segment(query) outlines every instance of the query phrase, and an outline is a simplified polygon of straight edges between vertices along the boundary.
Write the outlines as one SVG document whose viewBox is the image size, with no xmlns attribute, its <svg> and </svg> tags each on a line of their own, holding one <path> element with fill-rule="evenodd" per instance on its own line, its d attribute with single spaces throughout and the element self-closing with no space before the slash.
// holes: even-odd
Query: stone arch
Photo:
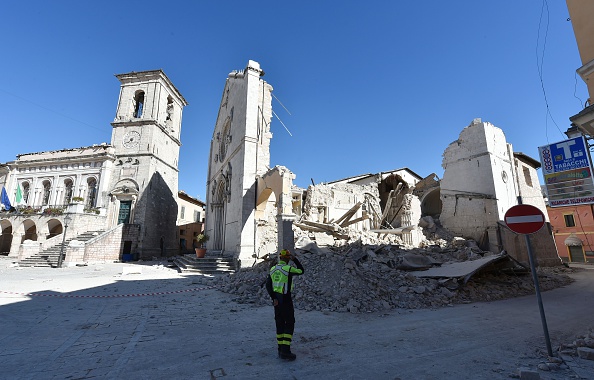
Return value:
<svg viewBox="0 0 594 380">
<path fill-rule="evenodd" d="M 430 190 L 425 193 L 420 200 L 421 202 L 421 210 L 422 216 L 430 216 L 435 217 L 441 214 L 442 206 L 442 202 L 440 196 L 440 187 L 435 188 Z"/>
<path fill-rule="evenodd" d="M 133 106 L 134 105 L 133 113 L 133 117 L 136 118 L 141 118 L 143 114 L 143 111 L 145 99 L 145 95 L 144 91 L 140 90 L 135 91 Z"/>
<path fill-rule="evenodd" d="M 256 219 L 260 219 L 264 218 L 265 211 L 268 203 L 271 197 L 274 196 L 275 204 L 277 197 L 275 192 L 270 188 L 266 187 L 265 189 L 259 190 L 259 192 L 256 203 Z M 259 180 L 259 185 L 261 184 Z"/>
<path fill-rule="evenodd" d="M 122 223 L 131 223 L 134 219 L 134 212 L 139 194 L 139 185 L 134 179 L 127 178 L 117 182 L 111 190 L 109 194 L 111 199 L 110 211 L 112 215 L 110 225 L 116 225 Z"/>
<path fill-rule="evenodd" d="M 257 194 L 256 209 L 262 208 L 264 203 L 267 201 L 271 194 L 274 194 L 277 208 L 278 214 L 293 214 L 291 187 L 294 174 L 286 168 L 281 166 L 276 166 L 257 180 Z"/>
<path fill-rule="evenodd" d="M 37 241 L 37 227 L 35 223 L 35 222 L 30 219 L 25 219 L 20 226 L 19 229 L 22 234 L 21 243 L 27 240 Z"/>
<path fill-rule="evenodd" d="M 383 215 L 382 224 L 384 228 L 392 228 L 393 224 L 397 223 L 402 204 L 405 196 L 411 192 L 410 184 L 398 174 L 394 173 L 382 179 L 378 184 L 378 188 L 380 199 L 380 208 Z"/>
<path fill-rule="evenodd" d="M 172 120 L 173 116 L 174 108 L 173 99 L 171 95 L 168 95 L 167 97 L 166 116 L 166 121 L 168 121 Z"/>
<path fill-rule="evenodd" d="M 139 185 L 135 180 L 128 178 L 120 180 L 116 183 L 110 193 L 113 195 L 122 193 L 123 194 L 138 194 L 139 190 Z M 94 178 L 93 176 L 88 178 Z"/>
<path fill-rule="evenodd" d="M 44 228 L 46 235 L 46 239 L 50 239 L 51 238 L 59 235 L 62 234 L 63 230 L 63 226 L 61 221 L 57 219 L 49 219 L 46 224 Z"/>
<path fill-rule="evenodd" d="M 8 255 L 10 252 L 12 241 L 12 236 L 13 228 L 11 222 L 8 220 L 4 219 L 0 221 L 0 228 L 1 232 L 0 239 L 0 255 Z"/>
</svg>

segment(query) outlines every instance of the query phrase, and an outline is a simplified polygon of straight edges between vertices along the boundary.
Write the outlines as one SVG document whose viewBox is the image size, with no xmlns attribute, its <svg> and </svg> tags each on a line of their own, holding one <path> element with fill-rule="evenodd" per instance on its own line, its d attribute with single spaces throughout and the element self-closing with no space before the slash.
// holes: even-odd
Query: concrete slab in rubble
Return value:
<svg viewBox="0 0 594 380">
<path fill-rule="evenodd" d="M 434 267 L 425 271 L 411 272 L 414 276 L 422 278 L 468 278 L 477 271 L 489 264 L 505 259 L 509 259 L 506 254 L 498 254 L 496 255 L 490 256 L 475 260 L 462 262 L 444 264 L 440 267 Z"/>
</svg>

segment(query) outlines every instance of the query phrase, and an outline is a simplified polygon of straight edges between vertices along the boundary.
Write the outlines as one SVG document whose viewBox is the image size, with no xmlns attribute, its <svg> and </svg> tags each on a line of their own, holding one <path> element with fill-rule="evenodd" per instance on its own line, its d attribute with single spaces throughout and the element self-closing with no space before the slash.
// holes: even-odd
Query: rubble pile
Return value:
<svg viewBox="0 0 594 380">
<path fill-rule="evenodd" d="M 337 247 L 318 248 L 315 244 L 309 244 L 296 252 L 305 269 L 305 274 L 296 278 L 293 300 L 297 309 L 330 312 L 375 312 L 399 308 L 404 309 L 437 308 L 462 303 L 510 298 L 535 293 L 530 270 L 523 268 L 513 274 L 497 269 L 479 271 L 469 278 L 467 282 L 454 278 L 418 278 L 408 263 L 419 259 L 432 265 L 481 259 L 494 253 L 482 251 L 463 239 L 454 239 L 446 246 L 433 245 L 425 248 L 402 249 L 396 245 L 368 245 L 360 242 Z M 264 285 L 270 267 L 276 263 L 276 258 L 272 256 L 266 260 L 236 273 L 212 279 L 216 287 L 228 293 L 237 295 L 236 301 L 242 303 L 271 304 Z M 572 281 L 567 275 L 572 269 L 561 266 L 550 268 L 538 268 L 540 287 L 543 291 L 566 285 Z"/>
<path fill-rule="evenodd" d="M 594 360 L 594 328 L 590 328 L 588 332 L 584 334 L 579 336 L 571 343 L 566 344 L 562 344 L 559 348 L 559 352 L 561 355 L 572 356 L 574 357 L 577 356 L 582 359 L 590 360 Z"/>
</svg>

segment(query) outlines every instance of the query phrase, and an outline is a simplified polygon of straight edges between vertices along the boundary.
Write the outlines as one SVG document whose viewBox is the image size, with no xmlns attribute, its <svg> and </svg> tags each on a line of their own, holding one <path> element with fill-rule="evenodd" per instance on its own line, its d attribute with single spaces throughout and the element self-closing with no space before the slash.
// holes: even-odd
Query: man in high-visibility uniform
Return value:
<svg viewBox="0 0 594 380">
<path fill-rule="evenodd" d="M 295 324 L 294 309 L 291 293 L 293 286 L 293 276 L 297 276 L 304 273 L 304 268 L 297 258 L 284 248 L 279 254 L 279 260 L 278 264 L 272 267 L 266 282 L 266 288 L 273 302 L 275 315 L 276 329 L 278 348 L 278 356 L 283 359 L 288 360 L 293 360 L 297 357 L 290 349 Z M 292 260 L 295 266 L 288 264 Z"/>
</svg>

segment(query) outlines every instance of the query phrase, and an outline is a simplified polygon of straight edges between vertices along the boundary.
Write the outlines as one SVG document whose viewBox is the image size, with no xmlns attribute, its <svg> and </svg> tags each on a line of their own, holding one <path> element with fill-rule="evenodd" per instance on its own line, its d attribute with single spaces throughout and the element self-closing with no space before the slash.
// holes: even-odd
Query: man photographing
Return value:
<svg viewBox="0 0 594 380">
<path fill-rule="evenodd" d="M 266 288 L 273 302 L 275 315 L 277 343 L 278 343 L 278 355 L 281 359 L 288 360 L 296 360 L 296 355 L 291 352 L 290 347 L 294 330 L 295 321 L 294 314 L 294 308 L 291 293 L 293 286 L 293 276 L 298 276 L 304 274 L 304 268 L 295 255 L 291 254 L 289 250 L 284 249 L 279 252 L 279 260 L 277 264 L 271 268 L 266 283 Z M 290 261 L 294 262 L 295 266 L 290 265 Z"/>
</svg>

